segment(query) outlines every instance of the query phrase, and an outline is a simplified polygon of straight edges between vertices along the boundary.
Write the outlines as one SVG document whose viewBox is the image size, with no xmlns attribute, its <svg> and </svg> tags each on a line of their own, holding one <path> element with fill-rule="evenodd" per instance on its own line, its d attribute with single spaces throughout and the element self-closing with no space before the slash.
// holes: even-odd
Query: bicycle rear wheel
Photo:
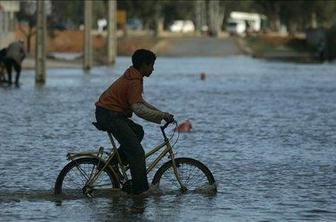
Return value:
<svg viewBox="0 0 336 222">
<path fill-rule="evenodd" d="M 61 194 L 65 196 L 71 197 L 92 196 L 102 195 L 107 192 L 112 190 L 112 188 L 119 188 L 120 186 L 117 178 L 112 170 L 108 166 L 103 170 L 97 179 L 92 185 L 88 185 L 88 182 L 98 170 L 102 169 L 105 163 L 100 160 L 96 158 L 88 157 L 84 157 L 72 161 L 67 164 L 62 170 L 57 177 L 54 190 L 55 194 Z"/>
<path fill-rule="evenodd" d="M 215 180 L 211 172 L 204 164 L 197 160 L 189 158 L 176 158 L 175 161 L 176 165 L 182 184 L 186 187 L 188 191 L 203 192 L 216 192 L 217 190 Z M 161 191 L 166 192 L 176 191 L 181 190 L 181 187 L 177 180 L 175 175 L 173 166 L 172 161 L 168 161 L 158 169 L 153 179 L 152 184 L 158 187 Z"/>
</svg>

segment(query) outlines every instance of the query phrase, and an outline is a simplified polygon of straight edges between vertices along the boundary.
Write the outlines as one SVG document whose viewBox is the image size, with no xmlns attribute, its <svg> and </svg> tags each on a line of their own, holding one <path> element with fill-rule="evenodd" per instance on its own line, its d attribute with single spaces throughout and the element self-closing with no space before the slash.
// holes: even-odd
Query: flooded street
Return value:
<svg viewBox="0 0 336 222">
<path fill-rule="evenodd" d="M 101 92 L 129 66 L 130 58 L 120 57 L 114 67 L 95 67 L 88 74 L 78 69 L 48 69 L 46 86 L 35 86 L 34 71 L 23 70 L 20 88 L 0 85 L 0 221 L 194 221 L 334 221 L 336 217 L 336 133 L 336 64 L 299 64 L 264 61 L 242 56 L 222 58 L 158 58 L 153 76 L 144 81 L 144 98 L 162 110 L 172 112 L 179 121 L 190 119 L 193 125 L 193 132 L 181 134 L 175 148 L 178 157 L 190 157 L 200 160 L 211 169 L 218 184 L 217 195 L 164 193 L 148 197 L 143 202 L 120 194 L 92 199 L 79 199 L 61 200 L 54 197 L 52 191 L 57 175 L 67 162 L 66 153 L 78 151 L 94 151 L 100 146 L 109 147 L 109 141 L 105 133 L 97 131 L 91 124 L 94 119 L 94 104 Z M 161 142 L 161 134 L 158 125 L 134 118 L 145 127 L 145 136 L 143 144 L 146 150 Z M 200 80 L 199 75 L 202 71 L 207 74 L 205 81 Z M 151 173 L 149 181 L 154 177 Z"/>
</svg>

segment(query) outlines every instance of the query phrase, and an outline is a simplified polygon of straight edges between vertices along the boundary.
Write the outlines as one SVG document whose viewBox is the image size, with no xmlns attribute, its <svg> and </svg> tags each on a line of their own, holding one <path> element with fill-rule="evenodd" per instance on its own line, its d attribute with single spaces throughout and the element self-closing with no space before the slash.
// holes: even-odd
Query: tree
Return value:
<svg viewBox="0 0 336 222">
<path fill-rule="evenodd" d="M 23 9 L 18 12 L 17 17 L 19 21 L 19 26 L 18 24 L 19 29 L 24 35 L 26 37 L 27 51 L 29 54 L 31 50 L 31 39 L 36 33 L 36 28 L 35 30 L 36 22 L 36 2 L 34 1 L 23 1 L 25 2 L 20 2 L 20 8 Z M 22 26 L 22 22 L 27 24 L 27 30 L 26 28 Z"/>
<path fill-rule="evenodd" d="M 256 8 L 259 12 L 263 13 L 270 19 L 271 23 L 271 27 L 274 31 L 278 31 L 280 27 L 280 24 L 284 24 L 288 27 L 289 31 L 295 32 L 296 31 L 302 31 L 307 28 L 326 27 L 330 27 L 335 20 L 336 16 L 336 1 L 330 1 L 318 0 L 314 1 L 302 0 L 294 0 L 290 1 L 280 0 L 254 0 Z"/>
<path fill-rule="evenodd" d="M 27 1 L 22 1 L 20 2 L 20 6 L 21 10 L 16 15 L 19 22 L 18 26 L 20 31 L 23 33 L 26 38 L 27 50 L 28 53 L 32 52 L 31 51 L 31 41 L 32 37 L 36 34 L 36 10 L 37 8 L 36 1 L 32 0 L 25 0 Z M 51 2 L 48 0 L 44 0 L 46 1 L 45 5 L 46 9 L 46 14 L 50 16 L 51 10 Z M 23 26 L 24 22 L 28 26 L 26 27 Z"/>
<path fill-rule="evenodd" d="M 223 2 L 222 2 L 218 0 L 211 0 L 209 1 L 208 2 L 208 21 L 209 35 L 212 36 L 218 36 L 223 22 L 224 16 L 224 11 L 225 11 Z"/>
<path fill-rule="evenodd" d="M 52 9 L 51 17 L 54 23 L 58 23 L 59 24 L 61 23 L 65 24 L 69 23 L 74 25 L 75 27 L 79 27 L 80 24 L 83 24 L 84 12 L 84 1 L 82 0 L 70 0 L 72 1 L 64 0 L 51 0 L 52 2 Z M 97 4 L 101 5 L 101 1 L 97 1 Z M 94 7 L 96 4 L 95 2 Z"/>
<path fill-rule="evenodd" d="M 280 19 L 281 1 L 275 0 L 269 1 L 271 0 L 255 0 L 255 4 L 256 6 L 259 10 L 260 11 L 267 16 L 270 21 L 272 31 L 279 31 L 280 29 L 281 23 Z"/>
</svg>

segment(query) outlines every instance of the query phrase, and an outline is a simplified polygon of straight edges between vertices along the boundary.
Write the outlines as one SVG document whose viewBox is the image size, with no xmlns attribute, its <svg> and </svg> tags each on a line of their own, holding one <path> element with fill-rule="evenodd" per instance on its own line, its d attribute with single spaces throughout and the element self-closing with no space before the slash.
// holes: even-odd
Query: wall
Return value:
<svg viewBox="0 0 336 222">
<path fill-rule="evenodd" d="M 16 40 L 15 35 L 15 29 L 16 23 L 15 12 L 19 11 L 19 2 L 17 1 L 0 1 L 0 48 L 4 48 L 4 47 L 8 46 L 9 43 L 14 41 Z"/>
</svg>

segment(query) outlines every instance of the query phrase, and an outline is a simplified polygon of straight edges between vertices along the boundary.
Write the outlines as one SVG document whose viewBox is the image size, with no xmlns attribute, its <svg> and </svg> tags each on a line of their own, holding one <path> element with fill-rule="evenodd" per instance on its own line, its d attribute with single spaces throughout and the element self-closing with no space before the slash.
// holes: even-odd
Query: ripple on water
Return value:
<svg viewBox="0 0 336 222">
<path fill-rule="evenodd" d="M 181 135 L 176 147 L 177 156 L 188 156 L 201 160 L 212 170 L 218 183 L 218 194 L 213 196 L 190 194 L 181 195 L 175 194 L 151 197 L 140 203 L 124 197 L 64 200 L 61 205 L 51 197 L 52 189 L 58 173 L 66 163 L 66 154 L 71 151 L 91 151 L 102 145 L 109 148 L 107 135 L 95 130 L 91 124 L 94 119 L 94 103 L 99 95 L 129 64 L 129 58 L 119 58 L 115 67 L 95 67 L 88 75 L 79 70 L 54 69 L 48 71 L 47 85 L 35 88 L 33 71 L 24 71 L 22 75 L 22 86 L 18 88 L 0 86 L 0 148 L 0 214 L 3 220 L 86 221 L 105 221 L 111 218 L 122 221 L 270 221 L 274 220 L 285 221 L 333 221 L 336 216 L 335 208 L 336 154 L 334 150 L 336 138 L 333 132 L 336 125 L 336 75 L 335 66 L 330 64 L 307 65 L 270 62 L 243 57 L 224 58 L 158 58 L 155 72 L 151 78 L 145 79 L 144 98 L 161 109 L 174 113 L 178 120 L 191 119 L 194 132 Z M 157 126 L 134 118 L 144 126 L 146 134 L 143 144 L 146 150 L 160 141 L 160 133 Z M 199 72 L 207 72 L 206 81 L 199 81 Z"/>
</svg>

